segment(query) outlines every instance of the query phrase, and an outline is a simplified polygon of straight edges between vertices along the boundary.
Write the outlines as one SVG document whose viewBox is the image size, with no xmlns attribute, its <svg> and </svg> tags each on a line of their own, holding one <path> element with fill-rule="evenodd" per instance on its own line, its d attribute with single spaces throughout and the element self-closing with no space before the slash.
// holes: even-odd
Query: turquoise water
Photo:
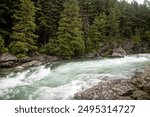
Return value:
<svg viewBox="0 0 150 117">
<path fill-rule="evenodd" d="M 37 67 L 33 67 L 25 71 L 16 73 L 15 72 L 11 72 L 11 73 L 6 70 L 1 70 L 0 74 L 4 74 L 0 76 L 0 99 L 4 99 L 9 100 L 9 99 L 30 100 L 60 100 L 73 99 L 73 96 L 76 92 L 84 90 L 91 87 L 101 81 L 101 79 L 106 78 L 110 78 L 114 79 L 119 78 L 128 79 L 126 78 L 131 78 L 135 71 L 140 70 L 142 70 L 147 63 L 150 63 L 150 54 L 141 54 L 137 55 L 127 56 L 123 58 L 100 58 L 89 60 L 78 60 L 54 62 L 50 63 L 49 64 Z"/>
</svg>

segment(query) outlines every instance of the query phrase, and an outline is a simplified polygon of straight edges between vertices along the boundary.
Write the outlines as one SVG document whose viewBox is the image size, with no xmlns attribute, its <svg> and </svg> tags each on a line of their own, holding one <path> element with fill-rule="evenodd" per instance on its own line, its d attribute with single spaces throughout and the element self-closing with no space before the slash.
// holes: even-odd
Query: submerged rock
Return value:
<svg viewBox="0 0 150 117">
<path fill-rule="evenodd" d="M 74 96 L 75 99 L 84 100 L 113 100 L 120 99 L 118 100 L 124 99 L 122 100 L 130 99 L 146 100 L 150 99 L 150 67 L 147 68 L 143 71 L 145 72 L 138 73 L 137 72 L 133 78 L 128 80 L 126 79 L 120 79 L 110 80 L 108 79 L 104 81 L 102 80 L 98 85 L 94 86 L 93 87 L 81 92 L 76 93 Z"/>
</svg>

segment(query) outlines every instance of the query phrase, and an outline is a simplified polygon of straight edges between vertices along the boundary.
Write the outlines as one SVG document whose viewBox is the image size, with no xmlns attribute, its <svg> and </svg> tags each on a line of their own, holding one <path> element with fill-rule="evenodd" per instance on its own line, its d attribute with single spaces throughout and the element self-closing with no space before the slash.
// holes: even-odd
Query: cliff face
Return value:
<svg viewBox="0 0 150 117">
<path fill-rule="evenodd" d="M 97 85 L 82 92 L 79 92 L 74 95 L 75 100 L 76 99 L 83 100 L 117 100 L 115 99 L 124 100 L 149 100 L 150 98 L 150 66 L 147 66 L 144 71 L 139 73 L 135 73 L 134 77 L 133 78 L 129 80 L 123 79 L 108 80 L 104 80 Z"/>
</svg>

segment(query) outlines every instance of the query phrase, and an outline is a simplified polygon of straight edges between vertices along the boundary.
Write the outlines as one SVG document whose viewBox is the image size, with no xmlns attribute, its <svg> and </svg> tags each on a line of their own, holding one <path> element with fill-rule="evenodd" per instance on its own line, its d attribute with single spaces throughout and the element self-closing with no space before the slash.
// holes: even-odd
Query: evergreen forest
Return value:
<svg viewBox="0 0 150 117">
<path fill-rule="evenodd" d="M 124 0 L 0 0 L 0 54 L 8 52 L 15 55 L 19 58 L 23 58 L 29 56 L 31 56 L 38 53 L 61 57 L 62 58 L 68 59 L 84 57 L 87 54 L 92 53 L 96 53 L 100 55 L 106 56 L 112 53 L 112 48 L 129 43 L 134 43 L 134 49 L 135 51 L 142 46 L 146 44 L 150 43 L 150 1 L 145 0 L 143 4 L 140 4 L 134 0 L 130 3 Z M 150 52 L 147 50 L 142 50 L 142 52 Z"/>
</svg>

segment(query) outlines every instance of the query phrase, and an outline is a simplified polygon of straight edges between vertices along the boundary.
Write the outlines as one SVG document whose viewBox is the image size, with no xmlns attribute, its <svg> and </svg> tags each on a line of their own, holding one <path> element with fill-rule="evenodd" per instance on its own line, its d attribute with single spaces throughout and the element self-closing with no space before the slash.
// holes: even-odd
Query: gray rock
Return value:
<svg viewBox="0 0 150 117">
<path fill-rule="evenodd" d="M 143 72 L 139 72 L 135 73 L 135 75 L 132 79 L 126 80 L 128 79 L 115 79 L 113 80 L 107 79 L 101 80 L 103 81 L 97 84 L 99 85 L 93 86 L 93 87 L 81 92 L 76 93 L 74 96 L 75 99 L 84 100 L 117 100 L 115 99 L 123 100 L 121 99 L 126 100 L 136 99 L 141 100 L 150 100 L 150 65 L 148 65 Z"/>
<path fill-rule="evenodd" d="M 112 56 L 115 57 L 123 57 L 125 56 L 119 53 L 113 53 Z"/>
<path fill-rule="evenodd" d="M 88 58 L 92 58 L 100 56 L 101 55 L 97 52 L 92 52 L 94 53 L 89 53 L 85 55 L 87 59 Z"/>
<path fill-rule="evenodd" d="M 0 64 L 0 68 L 8 68 L 13 67 L 14 63 L 13 61 L 8 61 L 4 62 L 1 62 Z"/>
<path fill-rule="evenodd" d="M 17 57 L 9 53 L 5 53 L 1 55 L 0 58 L 0 62 L 15 61 L 17 61 Z"/>
<path fill-rule="evenodd" d="M 74 95 L 75 99 L 79 99 L 82 100 L 80 99 L 89 100 L 108 100 L 125 99 L 131 99 L 130 95 L 131 95 L 134 89 L 134 87 L 129 81 L 120 79 L 116 79 L 114 80 L 109 80 L 100 82 L 99 84 L 82 92 L 79 92 Z"/>
<path fill-rule="evenodd" d="M 22 72 L 24 69 L 24 67 L 20 66 L 18 66 L 14 68 L 14 71 L 18 72 Z"/>
<path fill-rule="evenodd" d="M 21 67 L 28 68 L 28 67 L 37 66 L 41 65 L 43 63 L 41 61 L 33 60 L 35 61 L 28 62 L 23 64 Z"/>
<path fill-rule="evenodd" d="M 112 56 L 115 57 L 123 57 L 128 54 L 126 52 L 120 45 L 118 48 L 113 49 L 113 51 Z"/>
</svg>

